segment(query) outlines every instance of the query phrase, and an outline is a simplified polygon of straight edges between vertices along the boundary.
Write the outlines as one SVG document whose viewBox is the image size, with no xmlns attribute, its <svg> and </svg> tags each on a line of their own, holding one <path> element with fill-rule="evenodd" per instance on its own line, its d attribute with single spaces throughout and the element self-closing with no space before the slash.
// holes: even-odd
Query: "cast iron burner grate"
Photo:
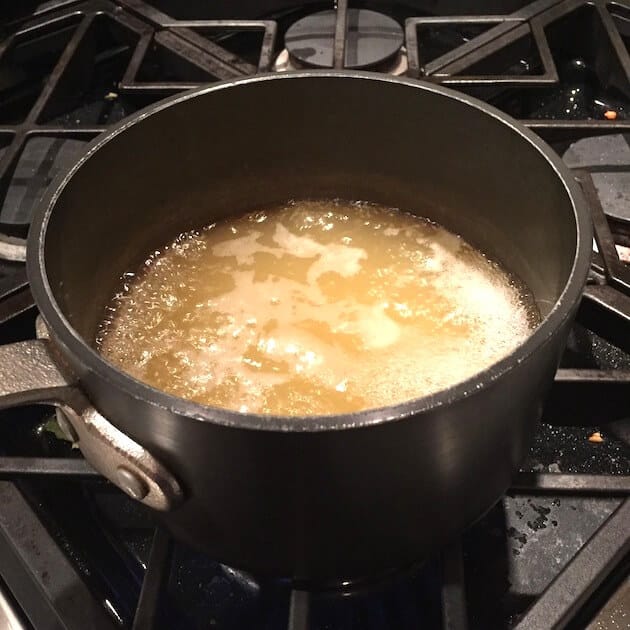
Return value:
<svg viewBox="0 0 630 630">
<path fill-rule="evenodd" d="M 618 602 L 628 593 L 630 498 L 630 431 L 627 418 L 630 383 L 630 270 L 620 261 L 616 245 L 630 243 L 630 217 L 623 213 L 625 193 L 630 200 L 630 161 L 597 149 L 598 160 L 586 159 L 576 143 L 567 159 L 584 189 L 592 211 L 598 247 L 576 324 L 544 413 L 545 421 L 527 460 L 504 499 L 452 545 L 420 567 L 331 590 L 308 591 L 287 581 L 258 580 L 212 561 L 172 541 L 147 511 L 107 484 L 68 445 L 49 434 L 48 416 L 33 408 L 3 413 L 0 434 L 0 592 L 9 591 L 27 627 L 76 630 L 87 628 L 353 628 L 501 628 L 584 627 L 616 589 Z M 203 2 L 176 6 L 177 19 L 162 12 L 168 1 L 116 0 L 49 1 L 23 17 L 16 7 L 0 44 L 0 259 L 0 339 L 5 343 L 33 336 L 35 312 L 22 265 L 23 241 L 33 208 L 52 176 L 72 162 L 88 141 L 117 121 L 164 96 L 211 81 L 234 78 L 272 69 L 283 52 L 284 33 L 299 19 L 330 8 L 330 3 L 273 7 L 263 15 L 246 2 L 209 10 Z M 630 95 L 630 1 L 539 0 L 531 3 L 510 2 L 513 12 L 478 15 L 473 3 L 460 0 L 453 16 L 453 2 L 357 3 L 357 7 L 393 17 L 403 28 L 406 74 L 451 86 L 484 99 L 523 121 L 561 152 L 577 140 L 614 134 L 609 142 L 624 144 Z M 330 65 L 341 68 L 357 38 L 347 37 L 348 2 L 336 2 Z"/>
<path fill-rule="evenodd" d="M 162 97 L 212 81 L 236 78 L 270 70 L 285 53 L 298 59 L 304 56 L 292 46 L 292 30 L 321 14 L 308 7 L 278 10 L 270 17 L 255 19 L 174 19 L 143 0 L 78 0 L 45 3 L 34 15 L 10 22 L 0 48 L 0 206 L 0 257 L 13 260 L 24 258 L 23 240 L 35 205 L 54 174 L 68 165 L 87 142 L 115 122 Z M 495 104 L 559 147 L 581 137 L 630 131 L 626 105 L 630 96 L 630 1 L 538 0 L 505 15 L 427 15 L 421 1 L 417 10 L 384 3 L 381 11 L 363 11 L 376 20 L 376 27 L 355 17 L 361 12 L 352 8 L 350 26 L 347 21 L 347 0 L 337 1 L 333 39 L 317 40 L 326 59 L 336 68 L 344 67 L 342 60 L 352 60 L 349 65 L 381 70 L 383 58 L 395 54 L 395 48 L 366 53 L 373 27 L 384 31 L 374 42 L 399 44 L 405 61 L 391 71 L 458 88 Z M 280 47 L 286 33 L 287 49 Z M 357 22 L 365 22 L 363 35 Z M 397 21 L 401 32 L 391 26 Z"/>
</svg>

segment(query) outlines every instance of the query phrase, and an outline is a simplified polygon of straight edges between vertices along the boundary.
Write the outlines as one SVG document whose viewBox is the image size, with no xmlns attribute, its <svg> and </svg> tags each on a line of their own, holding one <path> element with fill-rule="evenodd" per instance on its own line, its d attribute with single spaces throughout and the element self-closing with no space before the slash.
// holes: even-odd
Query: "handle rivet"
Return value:
<svg viewBox="0 0 630 630">
<path fill-rule="evenodd" d="M 131 497 L 139 501 L 145 498 L 149 492 L 147 485 L 140 476 L 127 468 L 123 466 L 118 466 L 116 473 L 116 477 L 119 487 L 127 494 Z"/>
</svg>

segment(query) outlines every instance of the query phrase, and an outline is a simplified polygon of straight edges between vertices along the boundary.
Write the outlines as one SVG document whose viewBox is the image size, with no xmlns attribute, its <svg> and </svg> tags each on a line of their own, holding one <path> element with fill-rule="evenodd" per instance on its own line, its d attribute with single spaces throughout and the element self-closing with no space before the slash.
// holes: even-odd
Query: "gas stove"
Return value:
<svg viewBox="0 0 630 630">
<path fill-rule="evenodd" d="M 235 0 L 223 3 L 128 0 L 54 0 L 12 4 L 0 32 L 0 343 L 34 337 L 36 315 L 24 269 L 25 238 L 33 210 L 53 176 L 73 163 L 91 139 L 124 117 L 168 95 L 217 80 L 303 68 L 349 68 L 409 76 L 447 85 L 487 101 L 523 122 L 551 144 L 575 172 L 591 208 L 595 233 L 592 269 L 576 322 L 543 414 L 543 422 L 511 490 L 482 519 L 423 564 L 326 590 L 308 591 L 288 580 L 261 578 L 223 565 L 180 544 L 155 524 L 151 513 L 103 480 L 64 439 L 49 408 L 22 408 L 0 414 L 0 627 L 78 630 L 87 628 L 348 629 L 462 629 L 630 628 L 630 249 L 630 2 L 568 0 L 506 1 L 307 2 Z"/>
</svg>

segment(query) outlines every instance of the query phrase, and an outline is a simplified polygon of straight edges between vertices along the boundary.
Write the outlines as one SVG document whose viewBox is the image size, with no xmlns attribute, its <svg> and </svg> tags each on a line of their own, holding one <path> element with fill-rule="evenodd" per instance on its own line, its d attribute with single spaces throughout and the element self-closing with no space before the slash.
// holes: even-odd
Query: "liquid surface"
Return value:
<svg viewBox="0 0 630 630">
<path fill-rule="evenodd" d="M 180 235 L 175 241 L 152 254 L 139 272 L 125 274 L 122 287 L 111 303 L 97 339 L 98 348 L 109 360 L 138 379 L 167 392 L 202 403 L 245 412 L 285 415 L 337 414 L 390 405 L 438 391 L 474 375 L 515 349 L 529 334 L 540 318 L 528 293 L 495 264 L 458 237 L 425 219 L 371 204 L 336 201 L 301 201 L 232 219 Z"/>
</svg>

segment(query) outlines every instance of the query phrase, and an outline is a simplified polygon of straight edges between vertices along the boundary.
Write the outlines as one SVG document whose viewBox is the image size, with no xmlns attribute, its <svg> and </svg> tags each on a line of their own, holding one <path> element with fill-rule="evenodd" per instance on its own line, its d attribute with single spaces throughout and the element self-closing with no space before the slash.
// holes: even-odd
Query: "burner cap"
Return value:
<svg viewBox="0 0 630 630">
<path fill-rule="evenodd" d="M 394 20 L 383 14 L 368 10 L 356 9 L 349 9 L 347 13 L 347 33 L 345 51 L 345 67 L 351 69 L 371 68 L 389 60 L 397 54 L 404 42 L 403 28 Z M 328 10 L 313 14 L 295 22 L 287 31 L 285 37 L 285 45 L 292 59 L 299 64 L 312 67 L 331 68 L 333 64 L 334 35 L 336 11 Z"/>
</svg>

